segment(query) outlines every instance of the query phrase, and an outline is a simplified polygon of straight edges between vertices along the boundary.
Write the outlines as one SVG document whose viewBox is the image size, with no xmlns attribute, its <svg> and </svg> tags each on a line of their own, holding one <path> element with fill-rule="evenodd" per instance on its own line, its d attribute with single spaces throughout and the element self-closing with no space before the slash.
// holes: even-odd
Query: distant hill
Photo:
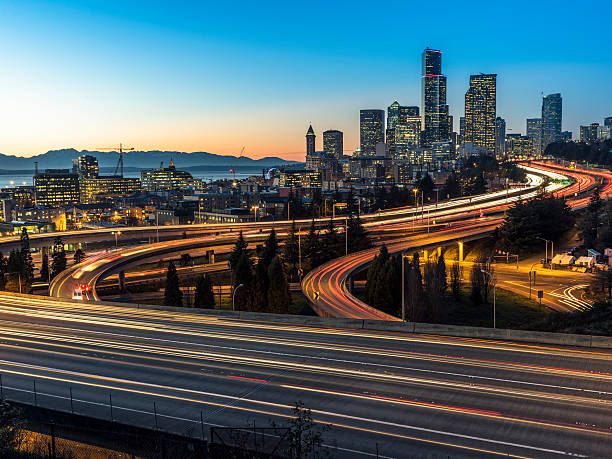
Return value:
<svg viewBox="0 0 612 459">
<path fill-rule="evenodd" d="M 189 168 L 199 166 L 235 166 L 266 167 L 302 164 L 295 161 L 291 161 L 276 157 L 267 157 L 259 159 L 254 159 L 243 156 L 218 155 L 206 152 L 194 152 L 190 153 L 173 151 L 131 151 L 124 153 L 124 167 L 133 167 L 139 169 L 155 168 L 160 166 L 161 161 L 166 168 L 172 159 L 177 168 Z M 9 170 L 34 170 L 34 162 L 38 162 L 39 170 L 50 168 L 71 168 L 73 159 L 85 153 L 96 157 L 101 168 L 114 168 L 118 160 L 118 151 L 106 152 L 69 149 L 62 149 L 49 151 L 43 154 L 30 157 L 22 157 L 0 154 L 0 169 Z"/>
</svg>

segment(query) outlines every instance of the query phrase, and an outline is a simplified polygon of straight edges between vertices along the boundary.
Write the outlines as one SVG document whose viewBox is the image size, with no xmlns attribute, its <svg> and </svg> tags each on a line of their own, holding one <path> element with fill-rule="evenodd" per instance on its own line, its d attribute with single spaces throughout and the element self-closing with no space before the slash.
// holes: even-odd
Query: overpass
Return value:
<svg viewBox="0 0 612 459">
<path fill-rule="evenodd" d="M 522 331 L 523 343 L 486 337 L 486 328 L 469 338 L 436 335 L 433 329 L 425 334 L 403 332 L 388 322 L 313 318 L 285 318 L 252 314 L 210 313 L 169 308 L 146 308 L 116 304 L 109 305 L 3 293 L 0 293 L 0 368 L 2 396 L 9 400 L 150 429 L 208 439 L 210 426 L 268 426 L 271 421 L 286 424 L 296 401 L 301 400 L 311 411 L 316 423 L 331 425 L 323 441 L 335 458 L 462 457 L 607 457 L 612 447 L 611 411 L 612 395 L 612 342 L 594 337 L 548 336 L 552 344 L 533 344 L 542 337 Z M 576 343 L 587 342 L 609 348 L 576 347 Z"/>
<path fill-rule="evenodd" d="M 302 290 L 313 308 L 319 314 L 324 316 L 369 319 L 400 320 L 373 308 L 352 295 L 347 284 L 352 275 L 368 266 L 378 253 L 378 247 L 361 252 L 352 254 L 331 261 L 309 272 L 302 281 Z M 463 261 L 463 243 L 470 240 L 481 238 L 490 234 L 502 223 L 503 218 L 493 216 L 445 228 L 439 228 L 426 235 L 419 235 L 396 242 L 388 244 L 389 253 L 424 251 L 426 259 L 428 250 L 455 244 L 459 245 L 459 261 Z M 531 171 L 541 170 L 552 178 L 559 178 L 558 174 L 562 173 L 573 178 L 575 182 L 569 186 L 561 186 L 557 184 L 547 185 L 546 192 L 567 198 L 568 205 L 573 209 L 581 209 L 587 205 L 589 197 L 583 197 L 584 191 L 589 190 L 595 183 L 593 176 L 600 178 L 605 182 L 601 195 L 605 196 L 612 192 L 612 174 L 607 171 L 591 171 L 587 173 L 567 170 L 559 167 L 536 162 L 535 167 L 522 166 Z M 507 205 L 494 202 L 489 204 L 495 212 Z M 529 192 L 523 198 L 533 196 Z"/>
</svg>

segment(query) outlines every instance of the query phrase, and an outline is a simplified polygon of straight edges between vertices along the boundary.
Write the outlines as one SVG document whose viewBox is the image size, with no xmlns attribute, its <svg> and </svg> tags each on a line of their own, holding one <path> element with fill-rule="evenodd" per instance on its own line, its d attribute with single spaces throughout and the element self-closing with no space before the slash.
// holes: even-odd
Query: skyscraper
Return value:
<svg viewBox="0 0 612 459">
<path fill-rule="evenodd" d="M 97 178 L 99 171 L 99 167 L 97 158 L 93 156 L 84 154 L 79 157 L 72 160 L 73 171 L 71 172 L 78 174 L 79 179 L 90 178 Z"/>
<path fill-rule="evenodd" d="M 442 75 L 441 62 L 441 51 L 427 48 L 422 52 L 422 126 L 423 134 L 422 143 L 429 146 L 432 142 L 448 140 L 448 107 L 446 103 L 446 77 Z"/>
<path fill-rule="evenodd" d="M 496 105 L 496 74 L 481 74 L 470 76 L 470 86 L 465 95 L 465 135 L 462 142 L 472 142 L 476 145 L 485 149 L 492 155 L 495 151 L 496 140 L 495 133 Z"/>
<path fill-rule="evenodd" d="M 533 146 L 534 154 L 538 155 L 542 153 L 542 118 L 534 118 L 526 120 L 526 136 L 533 139 Z"/>
<path fill-rule="evenodd" d="M 400 104 L 396 101 L 395 101 L 388 107 L 387 112 L 387 129 L 393 129 L 397 123 L 399 114 Z"/>
<path fill-rule="evenodd" d="M 502 157 L 505 153 L 505 145 L 506 127 L 506 123 L 504 119 L 498 116 L 495 121 L 495 140 L 496 148 L 495 153 L 497 157 Z"/>
<path fill-rule="evenodd" d="M 360 110 L 360 138 L 361 156 L 376 156 L 376 144 L 385 140 L 384 132 L 385 124 L 385 114 L 384 110 L 372 109 Z"/>
<path fill-rule="evenodd" d="M 328 130 L 323 133 L 323 149 L 325 153 L 337 159 L 342 159 L 343 153 L 343 132 L 336 130 Z"/>
<path fill-rule="evenodd" d="M 562 141 L 562 99 L 560 93 L 555 93 L 543 97 L 542 106 L 542 150 L 543 152 L 550 143 Z"/>
<path fill-rule="evenodd" d="M 306 155 L 314 155 L 315 153 L 315 142 L 316 136 L 312 127 L 312 125 L 310 125 L 307 132 L 306 137 Z"/>
<path fill-rule="evenodd" d="M 604 120 L 604 126 L 607 126 L 612 127 L 612 117 L 606 117 Z"/>
<path fill-rule="evenodd" d="M 419 112 L 419 106 L 400 106 L 398 109 L 398 123 L 406 123 L 409 119 L 411 120 L 416 117 L 420 117 Z"/>
</svg>

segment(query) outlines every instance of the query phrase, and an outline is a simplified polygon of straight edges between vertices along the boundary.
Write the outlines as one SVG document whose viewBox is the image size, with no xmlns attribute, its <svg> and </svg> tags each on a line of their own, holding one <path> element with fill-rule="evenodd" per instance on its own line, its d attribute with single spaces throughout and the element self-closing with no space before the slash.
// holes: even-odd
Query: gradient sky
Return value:
<svg viewBox="0 0 612 459">
<path fill-rule="evenodd" d="M 28 156 L 59 148 L 93 149 L 122 142 L 141 150 L 158 149 L 238 154 L 244 145 L 247 157 L 276 156 L 304 160 L 306 128 L 312 122 L 321 149 L 323 129 L 339 129 L 345 132 L 345 149 L 357 147 L 359 108 L 385 108 L 396 99 L 403 105 L 420 105 L 420 53 L 427 46 L 443 50 L 443 70 L 448 78 L 448 102 L 457 128 L 470 73 L 498 73 L 497 113 L 506 119 L 511 132 L 525 132 L 525 118 L 540 116 L 541 93 L 563 93 L 563 128 L 578 134 L 578 126 L 612 117 L 612 49 L 609 37 L 609 10 L 603 2 L 536 1 L 488 2 L 336 1 L 283 2 L 129 1 L 61 1 L 0 0 L 0 153 Z"/>
</svg>

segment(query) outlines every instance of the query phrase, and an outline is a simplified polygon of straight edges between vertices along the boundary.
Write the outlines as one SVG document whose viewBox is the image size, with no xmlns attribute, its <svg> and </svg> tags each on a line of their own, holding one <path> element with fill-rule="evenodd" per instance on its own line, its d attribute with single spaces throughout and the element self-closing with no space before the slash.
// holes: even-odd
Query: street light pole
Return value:
<svg viewBox="0 0 612 459">
<path fill-rule="evenodd" d="M 235 296 L 236 292 L 239 288 L 244 286 L 244 284 L 239 284 L 239 285 L 235 287 L 232 296 L 232 310 L 235 311 Z"/>
<path fill-rule="evenodd" d="M 484 270 L 481 270 L 481 272 L 489 276 L 490 277 L 493 284 L 494 289 L 493 308 L 493 328 L 496 328 L 496 283 L 495 279 L 492 274 Z"/>
<path fill-rule="evenodd" d="M 533 267 L 537 264 L 537 262 L 532 264 L 529 270 L 529 299 L 531 299 L 531 293 L 532 281 L 532 277 Z M 535 277 L 534 276 L 533 282 L 534 287 L 535 285 Z M 535 271 L 534 274 L 535 275 Z"/>
</svg>

